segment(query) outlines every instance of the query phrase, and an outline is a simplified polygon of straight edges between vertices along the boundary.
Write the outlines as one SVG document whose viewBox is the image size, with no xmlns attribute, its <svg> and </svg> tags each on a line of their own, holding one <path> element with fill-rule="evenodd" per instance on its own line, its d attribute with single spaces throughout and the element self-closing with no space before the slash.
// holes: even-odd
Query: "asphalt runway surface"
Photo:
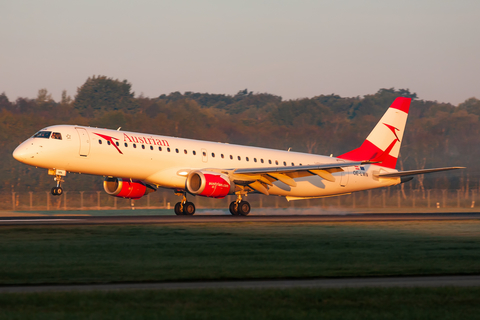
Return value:
<svg viewBox="0 0 480 320">
<path fill-rule="evenodd" d="M 140 290 L 168 290 L 191 289 L 258 289 L 275 288 L 279 289 L 294 288 L 335 288 L 386 287 L 475 287 L 480 286 L 480 275 L 463 275 L 461 276 L 432 276 L 410 277 L 393 277 L 359 278 L 317 279 L 281 280 L 262 280 L 228 281 L 188 282 L 139 283 L 92 284 L 70 285 L 54 285 L 0 286 L 0 293 L 23 293 L 46 292 L 85 291 Z"/>
<path fill-rule="evenodd" d="M 30 216 L 0 217 L 0 226 L 25 225 L 126 225 L 153 224 L 177 224 L 200 223 L 250 223 L 254 222 L 273 223 L 315 223 L 338 222 L 373 222 L 408 221 L 450 221 L 473 220 L 480 220 L 480 213 L 463 213 L 398 213 L 392 214 L 386 213 L 364 214 L 346 214 L 324 215 L 262 215 L 240 216 L 222 215 L 164 216 L 156 216 L 152 215 L 144 216 L 61 216 Z"/>
</svg>

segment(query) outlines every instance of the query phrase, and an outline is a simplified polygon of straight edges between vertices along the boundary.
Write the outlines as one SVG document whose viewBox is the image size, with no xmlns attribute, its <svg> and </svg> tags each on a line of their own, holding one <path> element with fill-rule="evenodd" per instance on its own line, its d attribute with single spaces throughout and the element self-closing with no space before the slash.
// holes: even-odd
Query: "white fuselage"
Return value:
<svg viewBox="0 0 480 320">
<path fill-rule="evenodd" d="M 21 162 L 38 167 L 61 170 L 77 173 L 136 179 L 162 187 L 176 189 L 185 189 L 186 175 L 189 171 L 202 169 L 227 170 L 243 168 L 254 168 L 325 164 L 346 161 L 337 158 L 318 155 L 220 143 L 139 133 L 69 125 L 55 125 L 41 130 L 61 133 L 62 139 L 30 137 L 15 150 L 14 157 Z M 294 178 L 297 186 L 291 187 L 280 181 L 273 182 L 268 194 L 286 196 L 292 198 L 319 197 L 349 193 L 357 191 L 394 185 L 400 183 L 400 179 L 378 179 L 375 174 L 397 171 L 376 165 L 366 165 L 358 167 L 344 167 L 344 171 L 334 173 L 335 181 L 330 182 L 315 175 Z"/>
</svg>

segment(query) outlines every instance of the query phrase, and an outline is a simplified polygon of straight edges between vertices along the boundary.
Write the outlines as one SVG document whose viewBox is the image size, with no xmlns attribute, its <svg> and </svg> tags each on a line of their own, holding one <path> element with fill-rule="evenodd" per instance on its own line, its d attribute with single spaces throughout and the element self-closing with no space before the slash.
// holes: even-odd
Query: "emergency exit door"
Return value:
<svg viewBox="0 0 480 320">
<path fill-rule="evenodd" d="M 87 157 L 89 153 L 90 149 L 90 141 L 88 133 L 85 128 L 75 128 L 79 136 L 80 145 L 79 152 L 80 156 Z"/>
</svg>

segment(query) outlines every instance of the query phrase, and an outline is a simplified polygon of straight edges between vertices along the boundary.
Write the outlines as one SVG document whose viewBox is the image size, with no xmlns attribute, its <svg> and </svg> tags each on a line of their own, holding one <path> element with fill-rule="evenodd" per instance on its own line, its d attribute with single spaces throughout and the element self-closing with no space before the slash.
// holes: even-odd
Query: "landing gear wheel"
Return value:
<svg viewBox="0 0 480 320">
<path fill-rule="evenodd" d="M 195 205 L 191 202 L 186 202 L 183 206 L 183 211 L 184 215 L 193 215 L 195 212 Z"/>
<path fill-rule="evenodd" d="M 182 203 L 180 202 L 179 202 L 175 204 L 174 211 L 176 215 L 182 215 L 184 214 L 183 211 Z"/>
<path fill-rule="evenodd" d="M 237 203 L 238 202 L 234 201 L 230 203 L 229 210 L 232 215 L 239 215 L 238 212 L 237 207 Z"/>
<path fill-rule="evenodd" d="M 247 216 L 249 213 L 251 208 L 250 204 L 246 201 L 240 201 L 238 204 L 237 208 L 238 214 L 239 215 Z"/>
<path fill-rule="evenodd" d="M 51 194 L 55 196 L 59 196 L 63 194 L 63 189 L 60 187 L 53 187 L 51 190 Z"/>
</svg>

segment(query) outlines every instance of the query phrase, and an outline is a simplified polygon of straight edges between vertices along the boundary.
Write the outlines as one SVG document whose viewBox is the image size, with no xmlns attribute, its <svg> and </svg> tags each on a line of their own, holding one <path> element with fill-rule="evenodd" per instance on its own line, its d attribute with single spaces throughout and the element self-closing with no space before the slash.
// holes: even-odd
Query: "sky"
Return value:
<svg viewBox="0 0 480 320">
<path fill-rule="evenodd" d="M 184 91 L 233 94 L 246 88 L 250 91 L 278 95 L 288 100 L 332 94 L 349 97 L 373 94 L 381 88 L 411 89 L 421 99 L 458 104 L 471 97 L 480 97 L 480 0 L 343 0 L 319 1 L 206 0 L 202 1 L 122 0 L 0 0 L 0 90 L 12 101 L 20 97 L 36 98 L 39 89 L 46 88 L 58 102 L 64 89 L 72 98 L 89 76 L 100 75 L 130 82 L 137 96 L 155 97 L 177 91 Z"/>
</svg>

